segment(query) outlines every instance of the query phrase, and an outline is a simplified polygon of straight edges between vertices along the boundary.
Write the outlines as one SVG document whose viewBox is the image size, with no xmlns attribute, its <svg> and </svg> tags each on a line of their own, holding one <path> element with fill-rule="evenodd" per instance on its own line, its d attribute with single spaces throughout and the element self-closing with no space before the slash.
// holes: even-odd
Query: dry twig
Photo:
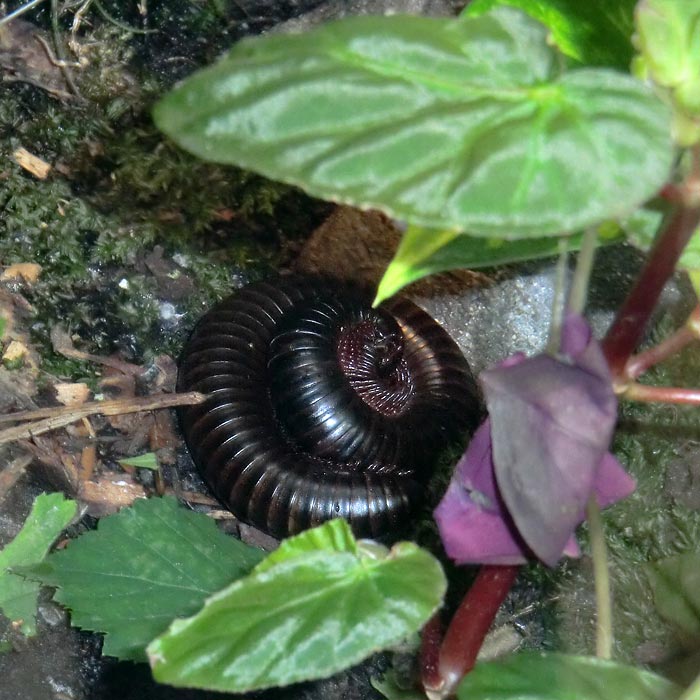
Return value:
<svg viewBox="0 0 700 700">
<path fill-rule="evenodd" d="M 169 394 L 152 397 L 141 397 L 98 402 L 90 402 L 78 407 L 60 407 L 18 412 L 0 417 L 3 422 L 10 421 L 16 422 L 33 421 L 0 431 L 0 445 L 10 442 L 30 438 L 70 424 L 88 416 L 97 414 L 108 415 L 119 415 L 185 405 L 194 405 L 204 401 L 206 396 L 196 391 L 178 394 Z"/>
</svg>

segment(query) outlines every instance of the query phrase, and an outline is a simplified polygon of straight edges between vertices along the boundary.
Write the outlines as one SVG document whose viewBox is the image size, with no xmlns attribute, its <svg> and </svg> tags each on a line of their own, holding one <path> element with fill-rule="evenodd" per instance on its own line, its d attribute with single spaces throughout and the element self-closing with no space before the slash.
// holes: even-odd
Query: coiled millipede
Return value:
<svg viewBox="0 0 700 700">
<path fill-rule="evenodd" d="M 181 409 L 181 423 L 192 458 L 215 494 L 236 516 L 276 537 L 288 536 L 334 517 L 346 517 L 356 535 L 376 537 L 401 528 L 420 501 L 439 446 L 475 428 L 481 414 L 476 386 L 467 363 L 454 341 L 430 316 L 408 300 L 396 300 L 372 310 L 369 297 L 354 288 L 315 278 L 281 277 L 271 281 L 249 284 L 216 306 L 199 321 L 181 357 L 178 389 L 211 394 L 203 404 Z"/>
</svg>

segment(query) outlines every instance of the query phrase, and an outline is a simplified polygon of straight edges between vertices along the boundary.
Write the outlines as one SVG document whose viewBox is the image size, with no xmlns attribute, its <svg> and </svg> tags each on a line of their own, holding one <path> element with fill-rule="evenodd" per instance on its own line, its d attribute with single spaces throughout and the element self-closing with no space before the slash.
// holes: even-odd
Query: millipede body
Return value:
<svg viewBox="0 0 700 700">
<path fill-rule="evenodd" d="M 205 403 L 180 410 L 181 422 L 191 457 L 217 496 L 236 516 L 276 537 L 288 536 L 337 516 L 347 519 L 356 535 L 378 537 L 402 527 L 420 501 L 440 446 L 473 429 L 481 416 L 477 390 L 467 363 L 454 341 L 430 316 L 408 300 L 396 300 L 372 310 L 370 297 L 353 287 L 315 278 L 281 277 L 271 281 L 249 284 L 216 306 L 199 321 L 183 352 L 178 380 L 179 390 L 194 390 L 210 394 Z"/>
</svg>

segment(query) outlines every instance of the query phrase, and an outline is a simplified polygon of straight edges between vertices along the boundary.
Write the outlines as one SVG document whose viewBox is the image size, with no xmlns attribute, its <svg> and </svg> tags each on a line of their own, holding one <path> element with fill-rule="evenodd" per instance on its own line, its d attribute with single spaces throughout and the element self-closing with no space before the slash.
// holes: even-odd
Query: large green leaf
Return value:
<svg viewBox="0 0 700 700">
<path fill-rule="evenodd" d="M 168 631 L 149 645 L 148 652 L 155 679 L 169 684 L 232 692 L 241 692 L 328 676 L 365 658 L 376 651 L 397 643 L 420 628 L 440 604 L 447 585 L 439 563 L 427 552 L 409 542 L 399 543 L 381 557 L 375 548 L 369 555 L 352 543 L 345 549 L 335 531 L 330 548 L 325 534 L 320 538 L 321 548 L 314 552 L 308 546 L 312 539 L 306 537 L 296 556 L 292 555 L 295 544 L 270 567 L 263 566 L 210 598 L 201 612 L 189 619 L 175 621 Z M 334 528 L 335 520 L 318 529 Z"/>
<path fill-rule="evenodd" d="M 72 623 L 85 629 L 106 633 L 103 653 L 123 659 L 145 660 L 145 646 L 165 629 L 175 617 L 190 615 L 199 609 L 209 595 L 249 572 L 262 559 L 263 553 L 221 533 L 209 517 L 181 508 L 173 497 L 136 500 L 133 506 L 101 520 L 96 531 L 85 533 L 66 548 L 53 554 L 42 564 L 31 569 L 29 573 L 46 584 L 57 587 L 55 598 L 72 611 Z"/>
<path fill-rule="evenodd" d="M 676 139 L 683 145 L 690 145 L 700 140 L 700 4 L 690 0 L 641 0 L 637 10 L 637 39 L 641 53 L 638 65 L 639 72 L 647 72 L 659 85 L 668 89 L 675 109 Z"/>
<path fill-rule="evenodd" d="M 680 688 L 666 679 L 646 671 L 597 658 L 543 653 L 521 653 L 500 661 L 478 664 L 472 672 L 465 677 L 458 689 L 458 699 L 463 700 L 675 700 L 682 692 Z"/>
<path fill-rule="evenodd" d="M 655 604 L 660 615 L 690 637 L 700 639 L 700 552 L 689 552 L 663 559 L 647 566 L 646 570 L 653 592 Z"/>
<path fill-rule="evenodd" d="M 12 573 L 14 569 L 24 566 L 36 564 L 44 558 L 49 548 L 62 531 L 76 515 L 77 505 L 75 501 L 65 499 L 61 493 L 38 495 L 21 530 L 13 540 L 0 551 L 0 611 L 11 620 L 18 623 L 20 630 L 26 635 L 36 634 L 36 612 L 39 583 Z"/>
<path fill-rule="evenodd" d="M 157 104 L 154 114 L 158 126 L 185 148 L 206 159 L 236 164 L 303 187 L 318 196 L 384 210 L 417 225 L 509 239 L 571 233 L 608 218 L 623 216 L 652 195 L 668 177 L 672 159 L 669 111 L 639 80 L 605 69 L 584 69 L 558 75 L 559 56 L 546 42 L 547 29 L 515 9 L 501 7 L 487 15 L 456 20 L 401 16 L 353 18 L 331 23 L 304 35 L 272 36 L 241 41 L 221 62 L 192 76 Z"/>
<path fill-rule="evenodd" d="M 631 38 L 634 27 L 633 16 L 636 0 L 543 0 L 473 0 L 465 10 L 466 14 L 476 16 L 484 13 L 499 5 L 506 5 L 519 8 L 549 28 L 554 42 L 563 53 L 585 65 L 598 66 L 607 66 L 625 70 L 629 68 L 633 53 Z"/>
</svg>

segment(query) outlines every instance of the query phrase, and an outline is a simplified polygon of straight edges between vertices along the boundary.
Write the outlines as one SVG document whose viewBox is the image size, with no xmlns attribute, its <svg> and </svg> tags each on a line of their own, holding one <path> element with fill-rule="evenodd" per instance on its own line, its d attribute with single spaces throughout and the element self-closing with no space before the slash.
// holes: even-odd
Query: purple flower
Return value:
<svg viewBox="0 0 700 700">
<path fill-rule="evenodd" d="M 602 508 L 628 495 L 635 489 L 635 482 L 608 451 L 616 419 L 617 404 L 604 356 L 586 321 L 576 314 L 564 319 L 560 357 L 543 354 L 528 359 L 518 354 L 480 375 L 490 417 L 480 426 L 456 468 L 451 484 L 434 514 L 448 555 L 460 563 L 518 564 L 534 556 L 553 566 L 563 554 L 579 555 L 573 531 L 584 518 L 585 505 L 593 492 Z"/>
</svg>

